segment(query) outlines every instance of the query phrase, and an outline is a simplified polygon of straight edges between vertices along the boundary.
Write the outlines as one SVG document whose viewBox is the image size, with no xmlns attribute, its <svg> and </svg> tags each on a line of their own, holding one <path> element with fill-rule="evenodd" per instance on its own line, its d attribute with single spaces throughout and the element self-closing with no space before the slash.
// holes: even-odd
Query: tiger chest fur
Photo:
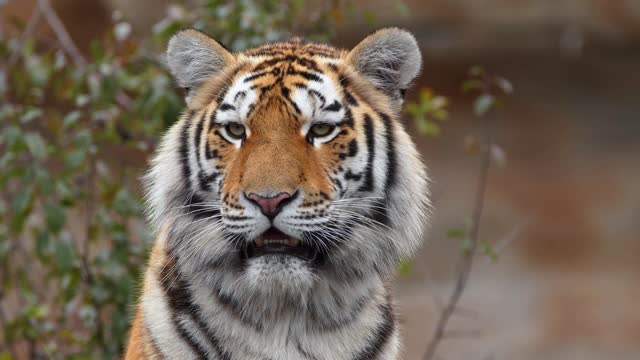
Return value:
<svg viewBox="0 0 640 360">
<path fill-rule="evenodd" d="M 126 359 L 333 360 L 398 359 L 401 340 L 388 284 L 399 262 L 413 254 L 421 243 L 423 228 L 428 221 L 429 201 L 427 176 L 414 145 L 398 120 L 404 92 L 421 68 L 421 56 L 415 40 L 408 32 L 393 28 L 375 32 L 349 51 L 295 39 L 232 54 L 208 36 L 194 30 L 180 31 L 169 43 L 167 57 L 169 67 L 178 84 L 187 90 L 187 110 L 165 135 L 145 179 L 150 218 L 157 232 L 130 336 Z"/>
</svg>

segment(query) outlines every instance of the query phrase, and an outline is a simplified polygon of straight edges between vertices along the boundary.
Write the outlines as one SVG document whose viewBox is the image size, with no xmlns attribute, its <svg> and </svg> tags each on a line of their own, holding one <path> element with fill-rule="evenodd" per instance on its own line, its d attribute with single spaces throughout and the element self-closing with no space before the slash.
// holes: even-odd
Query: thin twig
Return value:
<svg viewBox="0 0 640 360">
<path fill-rule="evenodd" d="M 491 136 L 486 118 L 484 121 L 484 132 L 485 144 L 482 151 L 480 170 L 478 181 L 469 239 L 470 243 L 469 248 L 464 251 L 458 263 L 458 275 L 454 289 L 445 307 L 441 313 L 435 328 L 435 332 L 427 347 L 423 360 L 433 360 L 438 346 L 446 334 L 446 329 L 449 321 L 456 308 L 459 301 L 467 285 L 468 279 L 472 268 L 473 262 L 479 243 L 478 237 L 485 196 L 487 180 L 491 161 L 490 150 L 491 140 Z"/>
<path fill-rule="evenodd" d="M 482 330 L 478 329 L 468 329 L 466 330 L 451 330 L 445 331 L 445 333 L 444 337 L 449 338 L 447 339 L 456 338 L 476 338 L 482 336 L 483 334 Z"/>
<path fill-rule="evenodd" d="M 21 48 L 21 44 L 32 34 L 39 22 L 42 14 L 39 6 L 36 6 L 33 11 L 30 17 L 24 30 L 18 39 L 16 47 L 13 50 L 7 62 L 9 68 L 19 59 L 20 55 Z"/>
<path fill-rule="evenodd" d="M 61 20 L 51 5 L 50 0 L 38 0 L 38 6 L 42 12 L 57 38 L 63 48 L 71 58 L 76 66 L 83 66 L 87 64 L 87 62 L 73 41 Z"/>
</svg>

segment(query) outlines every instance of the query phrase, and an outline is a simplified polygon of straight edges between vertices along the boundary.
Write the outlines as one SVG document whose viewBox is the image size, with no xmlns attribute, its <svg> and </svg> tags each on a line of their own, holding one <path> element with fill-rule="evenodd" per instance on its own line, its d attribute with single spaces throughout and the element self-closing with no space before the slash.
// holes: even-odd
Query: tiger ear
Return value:
<svg viewBox="0 0 640 360">
<path fill-rule="evenodd" d="M 205 34 L 192 29 L 188 29 L 179 32 L 170 39 L 167 49 L 167 62 L 171 73 L 176 80 L 180 87 L 185 88 L 188 93 L 198 89 L 206 80 L 217 74 L 221 73 L 224 69 L 235 61 L 235 57 L 219 43 Z M 187 94 L 187 102 L 189 97 Z"/>
<path fill-rule="evenodd" d="M 396 28 L 385 28 L 377 31 L 367 37 L 348 53 L 347 59 L 358 72 L 363 75 L 377 87 L 395 100 L 401 103 L 405 91 L 411 82 L 420 72 L 422 61 L 422 57 L 417 43 L 413 35 L 407 31 Z"/>
</svg>

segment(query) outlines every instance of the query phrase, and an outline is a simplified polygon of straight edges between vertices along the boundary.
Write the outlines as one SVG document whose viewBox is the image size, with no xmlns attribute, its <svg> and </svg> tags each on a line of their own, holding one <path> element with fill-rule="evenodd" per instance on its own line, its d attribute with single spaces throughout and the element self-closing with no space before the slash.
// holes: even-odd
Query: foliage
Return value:
<svg viewBox="0 0 640 360">
<path fill-rule="evenodd" d="M 29 25 L 13 22 L 17 27 L 0 32 L 0 166 L 0 326 L 0 358 L 115 358 L 121 353 L 136 294 L 136 285 L 150 239 L 145 226 L 138 182 L 147 156 L 164 129 L 177 119 L 183 106 L 181 97 L 162 64 L 160 52 L 168 37 L 179 28 L 193 26 L 207 32 L 236 50 L 279 38 L 289 30 L 304 25 L 304 30 L 314 38 L 331 35 L 331 15 L 340 9 L 326 8 L 304 17 L 300 13 L 304 1 L 232 1 L 206 0 L 203 6 L 189 10 L 177 5 L 170 6 L 166 17 L 155 26 L 152 40 L 131 38 L 129 24 L 117 17 L 113 29 L 94 42 L 86 59 L 77 56 L 61 42 L 54 46 L 34 36 Z M 8 30 L 21 36 L 4 37 Z"/>
<path fill-rule="evenodd" d="M 423 88 L 420 92 L 417 100 L 412 102 L 407 102 L 406 107 L 406 111 L 413 119 L 419 131 L 423 134 L 429 136 L 438 136 L 442 132 L 438 122 L 445 121 L 448 115 L 446 108 L 448 104 L 448 99 L 442 96 L 435 95 L 431 89 L 427 88 Z"/>
</svg>

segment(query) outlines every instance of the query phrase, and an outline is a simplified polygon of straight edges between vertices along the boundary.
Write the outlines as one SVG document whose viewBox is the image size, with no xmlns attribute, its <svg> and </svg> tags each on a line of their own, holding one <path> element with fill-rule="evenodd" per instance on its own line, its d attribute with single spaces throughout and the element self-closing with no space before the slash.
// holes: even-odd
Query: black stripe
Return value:
<svg viewBox="0 0 640 360">
<path fill-rule="evenodd" d="M 250 76 L 244 79 L 244 81 L 245 83 L 250 82 L 254 80 L 265 76 L 270 74 L 270 72 L 266 72 L 260 72 Z"/>
<path fill-rule="evenodd" d="M 374 133 L 373 122 L 371 118 L 368 114 L 364 114 L 364 130 L 366 137 L 367 150 L 368 152 L 367 162 L 364 173 L 365 178 L 363 183 L 358 190 L 359 191 L 368 192 L 373 191 L 374 187 L 373 170 L 373 164 L 375 153 L 375 137 Z"/>
<path fill-rule="evenodd" d="M 299 115 L 301 114 L 301 111 L 297 104 L 290 98 L 290 89 L 289 89 L 283 85 L 281 85 L 281 90 L 283 95 L 286 99 L 288 103 L 292 106 L 295 112 Z"/>
<path fill-rule="evenodd" d="M 167 253 L 168 262 L 162 269 L 159 275 L 161 280 L 161 285 L 166 295 L 171 311 L 172 321 L 179 334 L 199 357 L 203 359 L 207 359 L 207 351 L 188 331 L 178 319 L 178 315 L 184 315 L 189 319 L 195 322 L 198 327 L 204 334 L 209 343 L 215 351 L 219 359 L 226 360 L 231 360 L 230 354 L 221 347 L 220 341 L 216 335 L 208 327 L 201 317 L 201 312 L 199 308 L 193 301 L 192 294 L 186 281 L 181 276 L 179 270 L 175 268 L 177 265 L 176 259 Z"/>
<path fill-rule="evenodd" d="M 335 185 L 336 189 L 341 197 L 343 197 L 346 192 L 346 188 L 344 187 L 342 183 L 338 178 L 333 178 L 332 176 L 331 180 L 334 185 Z"/>
<path fill-rule="evenodd" d="M 299 341 L 299 339 L 296 339 L 295 342 L 296 347 L 298 351 L 302 356 L 303 354 L 304 358 L 311 360 L 317 360 L 319 359 L 303 348 Z"/>
<path fill-rule="evenodd" d="M 190 112 L 187 119 L 186 119 L 181 133 L 180 140 L 180 157 L 182 161 L 182 171 L 186 189 L 189 190 L 191 189 L 191 181 L 190 179 L 192 171 L 191 172 L 189 157 L 189 130 L 194 112 Z"/>
<path fill-rule="evenodd" d="M 239 97 L 245 97 L 247 95 L 246 91 L 239 91 L 238 93 L 234 95 L 234 97 L 233 101 L 235 102 L 237 101 Z"/>
<path fill-rule="evenodd" d="M 336 99 L 332 104 L 323 109 L 325 111 L 336 112 L 341 110 L 342 108 L 342 106 Z"/>
<path fill-rule="evenodd" d="M 354 157 L 357 155 L 358 149 L 357 141 L 356 139 L 352 139 L 348 146 L 348 154 L 346 154 L 350 157 Z"/>
<path fill-rule="evenodd" d="M 320 70 L 318 67 L 317 63 L 313 60 L 306 58 L 295 57 L 297 58 L 293 61 L 296 63 L 316 72 L 320 72 Z"/>
<path fill-rule="evenodd" d="M 207 148 L 206 156 L 207 160 L 216 159 L 221 158 L 217 149 L 212 149 L 207 146 L 208 150 Z"/>
<path fill-rule="evenodd" d="M 273 66 L 279 63 L 280 62 L 285 61 L 285 59 L 287 58 L 278 56 L 272 59 L 266 60 L 257 65 L 253 70 L 254 71 L 260 71 L 268 67 Z"/>
<path fill-rule="evenodd" d="M 298 71 L 291 68 L 290 67 L 287 73 L 290 75 L 299 75 L 310 81 L 323 82 L 321 78 L 318 76 L 310 72 L 304 71 Z"/>
<path fill-rule="evenodd" d="M 332 63 L 327 63 L 326 66 L 331 70 L 337 72 L 338 70 L 338 66 Z"/>
<path fill-rule="evenodd" d="M 202 198 L 196 194 L 186 195 L 187 199 L 187 203 L 185 208 L 187 213 L 193 216 L 194 220 L 198 220 L 206 218 L 216 218 L 220 215 L 220 211 L 207 206 Z"/>
<path fill-rule="evenodd" d="M 232 105 L 228 103 L 223 103 L 218 109 L 218 111 L 223 111 L 223 112 L 231 110 L 236 110 L 235 106 Z"/>
<path fill-rule="evenodd" d="M 377 111 L 378 116 L 382 122 L 385 129 L 386 151 L 387 160 L 384 184 L 384 188 L 385 194 L 384 199 L 376 202 L 377 208 L 367 215 L 373 220 L 386 225 L 390 225 L 390 219 L 388 213 L 388 196 L 395 184 L 397 163 L 395 152 L 395 138 L 393 130 L 394 123 L 387 114 Z"/>
<path fill-rule="evenodd" d="M 187 330 L 179 319 L 179 315 L 184 314 L 188 314 L 188 309 L 190 305 L 189 294 L 183 281 L 176 279 L 178 275 L 177 273 L 175 261 L 168 260 L 172 262 L 164 266 L 160 274 L 161 285 L 166 295 L 169 306 L 171 310 L 171 321 L 178 334 L 187 344 L 196 355 L 201 359 L 207 359 L 207 352 Z"/>
<path fill-rule="evenodd" d="M 252 50 L 246 53 L 247 56 L 255 57 L 262 56 L 275 56 L 284 54 L 284 53 L 282 49 L 264 49 L 262 50 L 258 49 L 256 50 Z"/>
<path fill-rule="evenodd" d="M 381 306 L 382 316 L 382 321 L 378 326 L 375 333 L 372 338 L 370 343 L 355 356 L 352 360 L 372 360 L 377 358 L 382 352 L 386 344 L 393 333 L 395 326 L 395 317 L 392 308 L 390 304 L 385 304 Z"/>
<path fill-rule="evenodd" d="M 357 141 L 354 137 L 349 143 L 347 152 L 340 153 L 338 154 L 339 158 L 343 160 L 347 158 L 348 157 L 353 157 L 357 155 L 358 149 Z M 341 148 L 344 148 L 344 145 L 341 145 Z"/>
<path fill-rule="evenodd" d="M 195 153 L 197 162 L 199 168 L 202 169 L 202 166 L 200 156 L 200 150 L 202 135 L 205 119 L 206 113 L 202 115 L 202 116 L 199 120 L 195 131 L 193 136 L 194 136 L 193 140 L 195 149 Z"/>
<path fill-rule="evenodd" d="M 345 89 L 344 92 L 345 99 L 348 104 L 352 106 L 358 106 L 358 102 L 353 95 L 349 91 Z"/>
<path fill-rule="evenodd" d="M 153 351 L 156 359 L 160 360 L 164 360 L 165 356 L 158 345 L 157 341 L 145 323 L 146 334 L 147 333 Z"/>
<path fill-rule="evenodd" d="M 311 317 L 314 321 L 314 326 L 324 332 L 332 332 L 343 328 L 353 323 L 371 301 L 371 297 L 370 294 L 366 294 L 355 301 L 347 314 L 339 318 L 331 318 L 318 312 L 313 302 L 308 304 L 308 311 Z M 343 306 L 340 306 L 338 299 L 340 298 L 336 296 L 336 305 L 346 311 Z"/>
<path fill-rule="evenodd" d="M 205 158 L 206 160 L 210 160 L 215 157 L 217 156 L 217 150 L 213 149 L 212 151 L 210 142 L 208 140 L 209 136 L 208 136 L 214 127 L 215 125 L 215 110 L 208 121 L 208 123 L 207 134 L 205 142 Z M 213 155 L 215 152 L 215 156 Z"/>
<path fill-rule="evenodd" d="M 326 100 L 324 96 L 319 92 L 313 89 L 309 89 L 308 92 L 310 95 L 314 95 L 316 97 L 320 100 L 321 104 L 320 108 L 322 108 L 325 106 L 326 102 Z"/>
<path fill-rule="evenodd" d="M 351 170 L 347 170 L 347 171 L 344 176 L 345 180 L 351 180 L 358 181 L 362 178 L 362 174 L 352 172 Z"/>
<path fill-rule="evenodd" d="M 345 115 L 342 121 L 342 125 L 352 128 L 354 127 L 354 123 L 353 116 L 351 109 L 348 107 L 346 107 L 345 110 Z"/>
<path fill-rule="evenodd" d="M 387 114 L 379 112 L 378 115 L 382 120 L 385 127 L 385 137 L 387 144 L 387 167 L 385 185 L 385 191 L 389 192 L 391 188 L 395 183 L 396 179 L 396 172 L 397 164 L 395 150 L 395 146 L 394 125 L 392 119 Z"/>
<path fill-rule="evenodd" d="M 199 186 L 200 190 L 205 191 L 210 191 L 211 189 L 210 183 L 206 180 L 210 177 L 204 172 L 200 154 L 200 149 L 202 140 L 202 136 L 205 120 L 206 113 L 203 113 L 202 117 L 200 118 L 195 131 L 194 136 L 194 140 L 195 154 L 199 170 L 198 171 L 198 178 Z M 205 151 L 205 158 L 206 156 L 207 151 Z"/>
<path fill-rule="evenodd" d="M 233 316 L 241 322 L 246 325 L 252 327 L 255 331 L 259 332 L 263 332 L 263 326 L 261 322 L 255 320 L 248 317 L 243 308 L 235 299 L 228 295 L 223 293 L 220 288 L 214 288 L 213 293 L 215 297 L 222 306 Z"/>
<path fill-rule="evenodd" d="M 201 190 L 206 191 L 211 191 L 212 189 L 212 183 L 217 180 L 217 179 L 220 174 L 216 172 L 210 174 L 206 174 L 206 172 L 202 170 L 200 170 L 198 174 L 199 185 L 200 185 Z"/>
</svg>

